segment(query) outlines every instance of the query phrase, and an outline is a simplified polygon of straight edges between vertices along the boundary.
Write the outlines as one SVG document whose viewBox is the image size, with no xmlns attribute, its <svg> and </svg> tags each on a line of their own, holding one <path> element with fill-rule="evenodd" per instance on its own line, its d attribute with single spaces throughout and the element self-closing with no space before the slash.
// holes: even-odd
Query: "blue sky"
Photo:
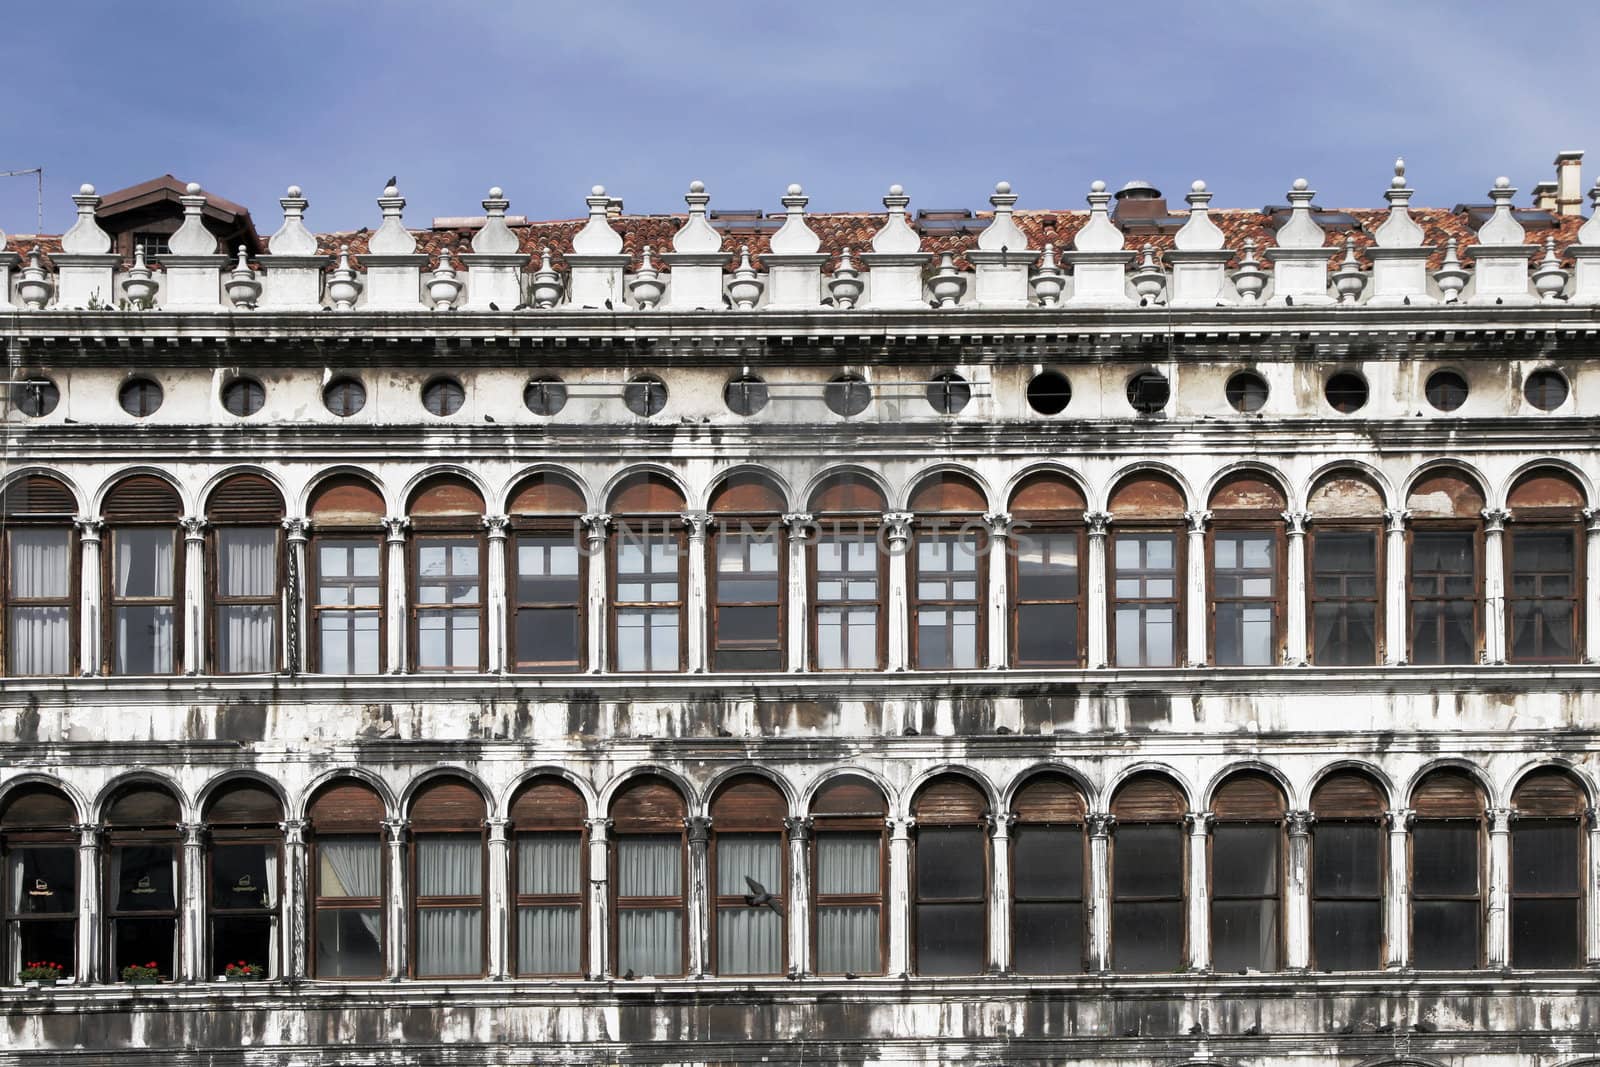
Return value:
<svg viewBox="0 0 1600 1067">
<path fill-rule="evenodd" d="M 1209 181 L 1219 206 L 1260 207 L 1304 174 L 1325 206 L 1379 206 L 1394 155 L 1406 156 L 1419 205 L 1482 201 L 1496 174 L 1511 175 L 1522 203 L 1560 149 L 1587 148 L 1586 189 L 1600 169 L 1600 84 L 1590 58 L 1600 43 L 1600 5 L 1565 3 L 1562 23 L 1510 19 L 1515 4 L 1418 2 L 1030 3 L 776 4 L 703 0 L 692 5 L 459 1 L 77 2 L 13 6 L 4 21 L 11 78 L 0 118 L 0 170 L 44 165 L 47 231 L 59 232 L 71 217 L 70 193 L 87 180 L 106 192 L 168 171 L 249 206 L 264 234 L 276 228 L 284 186 L 305 186 L 313 229 L 375 226 L 381 182 L 398 173 L 413 226 L 437 215 L 473 213 L 490 184 L 504 185 L 515 212 L 550 219 L 581 214 L 588 186 L 600 181 L 633 212 L 679 210 L 690 179 L 706 181 L 715 207 L 776 209 L 784 185 L 802 181 L 816 210 L 872 210 L 891 181 L 905 184 L 916 208 L 983 207 L 996 179 L 1012 181 L 1024 207 L 1077 208 L 1090 180 L 1150 179 L 1176 199 L 1196 177 Z M 0 178 L 0 229 L 17 234 L 35 229 L 32 179 Z"/>
</svg>

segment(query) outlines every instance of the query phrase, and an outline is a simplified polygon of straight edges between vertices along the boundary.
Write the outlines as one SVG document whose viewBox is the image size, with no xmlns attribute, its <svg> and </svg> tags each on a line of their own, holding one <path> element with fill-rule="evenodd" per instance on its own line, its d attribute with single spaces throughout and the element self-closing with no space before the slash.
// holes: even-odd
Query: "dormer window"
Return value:
<svg viewBox="0 0 1600 1067">
<path fill-rule="evenodd" d="M 133 235 L 134 248 L 136 252 L 142 251 L 146 260 L 157 259 L 170 255 L 169 234 L 145 231 L 137 232 Z"/>
</svg>

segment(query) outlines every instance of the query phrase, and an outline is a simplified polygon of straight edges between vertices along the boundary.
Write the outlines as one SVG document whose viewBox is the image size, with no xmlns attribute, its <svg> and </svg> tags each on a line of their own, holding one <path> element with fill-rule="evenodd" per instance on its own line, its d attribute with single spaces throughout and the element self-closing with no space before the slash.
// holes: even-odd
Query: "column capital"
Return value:
<svg viewBox="0 0 1600 1067">
<path fill-rule="evenodd" d="M 305 517 L 288 517 L 280 521 L 286 534 L 286 538 L 290 543 L 306 541 L 309 536 L 312 524 L 310 519 Z"/>
<path fill-rule="evenodd" d="M 990 537 L 997 539 L 1002 539 L 1010 536 L 1014 521 L 1012 514 L 1004 511 L 984 513 L 983 519 Z"/>
<path fill-rule="evenodd" d="M 72 824 L 72 830 L 79 835 L 78 848 L 88 850 L 98 849 L 105 828 L 99 824 L 93 823 Z"/>
<path fill-rule="evenodd" d="M 592 552 L 597 549 L 605 543 L 613 519 L 608 513 L 586 513 L 580 516 L 580 521 L 585 528 L 585 536 Z"/>
<path fill-rule="evenodd" d="M 72 521 L 82 542 L 99 542 L 105 523 L 102 518 L 89 516 L 75 516 Z"/>
<path fill-rule="evenodd" d="M 813 834 L 814 822 L 812 816 L 786 817 L 784 823 L 785 829 L 791 841 L 808 841 Z"/>
<path fill-rule="evenodd" d="M 409 827 L 409 819 L 384 819 L 381 824 L 391 845 L 397 845 L 403 843 L 407 831 Z"/>
<path fill-rule="evenodd" d="M 781 523 L 786 527 L 789 537 L 796 540 L 804 540 L 814 534 L 816 529 L 816 521 L 813 514 L 804 512 L 794 512 L 781 515 Z"/>
<path fill-rule="evenodd" d="M 510 519 L 508 515 L 485 515 L 482 520 L 483 525 L 487 532 L 488 538 L 492 540 L 503 540 L 507 535 Z"/>
<path fill-rule="evenodd" d="M 1503 532 L 1505 524 L 1511 518 L 1511 514 L 1508 510 L 1501 508 L 1484 508 L 1481 513 L 1485 523 L 1485 533 L 1498 533 Z"/>
<path fill-rule="evenodd" d="M 504 844 L 507 840 L 507 832 L 511 823 L 510 819 L 502 817 L 491 817 L 484 820 L 484 825 L 488 832 L 488 841 L 492 844 Z"/>
<path fill-rule="evenodd" d="M 909 840 L 910 834 L 917 824 L 914 816 L 906 816 L 902 817 L 890 816 L 885 821 L 886 828 L 890 831 L 892 840 L 904 841 Z"/>
<path fill-rule="evenodd" d="M 1384 814 L 1385 823 L 1391 833 L 1407 833 L 1416 820 L 1416 814 L 1413 809 L 1405 808 L 1388 809 Z"/>
<path fill-rule="evenodd" d="M 1411 514 L 1407 509 L 1385 509 L 1383 513 L 1388 533 L 1398 533 L 1404 531 Z"/>
<path fill-rule="evenodd" d="M 307 820 L 292 819 L 279 822 L 278 827 L 283 834 L 285 844 L 291 846 L 304 845 L 304 834 L 308 824 Z"/>
<path fill-rule="evenodd" d="M 885 512 L 882 517 L 883 525 L 891 551 L 902 551 L 910 537 L 911 529 L 915 516 L 909 512 Z"/>
<path fill-rule="evenodd" d="M 1202 533 L 1213 517 L 1213 511 L 1201 509 L 1185 511 L 1185 517 L 1190 533 Z"/>
<path fill-rule="evenodd" d="M 709 835 L 712 825 L 712 819 L 708 816 L 688 816 L 683 821 L 690 844 L 703 844 L 709 839 Z"/>
<path fill-rule="evenodd" d="M 714 517 L 706 511 L 693 511 L 680 514 L 680 519 L 691 541 L 703 541 L 715 523 Z"/>
<path fill-rule="evenodd" d="M 1086 824 L 1090 837 L 1107 838 L 1115 831 L 1117 819 L 1114 814 L 1107 812 L 1091 812 L 1086 815 Z"/>
<path fill-rule="evenodd" d="M 1089 537 L 1104 537 L 1107 533 L 1109 527 L 1113 521 L 1114 517 L 1111 513 L 1104 511 L 1089 511 L 1084 513 L 1084 520 L 1087 524 Z"/>
<path fill-rule="evenodd" d="M 985 812 L 984 820 L 994 840 L 1003 840 L 1009 837 L 1010 830 L 1019 818 L 1015 812 Z"/>
<path fill-rule="evenodd" d="M 382 521 L 386 531 L 386 542 L 391 543 L 403 543 L 411 524 L 410 518 L 405 516 L 391 516 L 383 519 Z"/>
<path fill-rule="evenodd" d="M 1600 831 L 1600 808 L 1593 806 L 1589 806 L 1584 809 L 1583 816 L 1586 828 L 1592 832 Z"/>
<path fill-rule="evenodd" d="M 179 823 L 177 828 L 183 836 L 185 847 L 198 847 L 202 845 L 209 828 L 206 824 L 198 822 L 192 823 Z"/>
<path fill-rule="evenodd" d="M 1204 836 L 1209 834 L 1215 821 L 1215 813 L 1211 811 L 1196 811 L 1185 813 L 1184 818 L 1185 823 L 1191 835 L 1196 836 Z"/>
<path fill-rule="evenodd" d="M 202 516 L 186 516 L 179 520 L 180 524 L 184 531 L 186 542 L 195 542 L 203 539 L 205 529 L 208 525 L 208 520 Z"/>
<path fill-rule="evenodd" d="M 1285 511 L 1281 513 L 1285 525 L 1285 534 L 1290 537 L 1304 536 L 1312 515 L 1307 511 Z"/>
<path fill-rule="evenodd" d="M 607 816 L 597 818 L 588 818 L 584 820 L 585 827 L 588 833 L 591 842 L 604 841 L 613 824 L 613 820 Z"/>
<path fill-rule="evenodd" d="M 1600 508 L 1584 508 L 1581 512 L 1583 518 L 1588 532 L 1600 533 Z"/>
<path fill-rule="evenodd" d="M 1510 824 L 1517 816 L 1515 809 L 1508 807 L 1495 807 L 1487 809 L 1486 814 L 1489 820 L 1489 833 L 1494 834 L 1508 834 L 1510 830 Z"/>
<path fill-rule="evenodd" d="M 1308 810 L 1290 810 L 1285 813 L 1285 822 L 1289 836 L 1303 837 L 1309 835 L 1316 820 L 1315 814 Z"/>
</svg>

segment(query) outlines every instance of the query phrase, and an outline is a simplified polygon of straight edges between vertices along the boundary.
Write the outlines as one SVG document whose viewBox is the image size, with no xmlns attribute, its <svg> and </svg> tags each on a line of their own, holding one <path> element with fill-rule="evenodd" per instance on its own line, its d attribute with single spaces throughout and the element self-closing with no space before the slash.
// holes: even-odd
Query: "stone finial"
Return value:
<svg viewBox="0 0 1600 1067">
<path fill-rule="evenodd" d="M 168 242 L 173 256 L 204 256 L 217 254 L 218 240 L 204 225 L 203 214 L 207 199 L 198 183 L 187 184 L 185 194 L 179 198 L 184 210 L 183 223 Z"/>
<path fill-rule="evenodd" d="M 373 255 L 410 255 L 416 252 L 416 239 L 403 225 L 402 214 L 407 201 L 399 192 L 396 186 L 391 184 L 386 187 L 377 201 L 382 213 L 382 222 L 369 241 L 369 253 Z"/>
<path fill-rule="evenodd" d="M 882 200 L 887 210 L 886 224 L 873 236 L 871 249 L 874 253 L 902 254 L 915 253 L 921 251 L 921 239 L 909 225 L 907 217 L 907 207 L 911 199 L 905 194 L 902 186 L 896 184 L 890 186 L 888 193 Z"/>
<path fill-rule="evenodd" d="M 808 225 L 805 218 L 805 208 L 809 200 L 799 184 L 791 184 L 781 200 L 786 210 L 785 220 L 782 226 L 773 236 L 770 243 L 771 252 L 776 255 L 813 255 L 820 251 L 820 238 Z"/>
<path fill-rule="evenodd" d="M 1090 210 L 1089 219 L 1073 238 L 1072 249 L 1081 252 L 1106 252 L 1121 251 L 1125 245 L 1124 235 L 1110 218 L 1108 208 L 1112 198 L 1104 181 L 1094 180 L 1086 197 Z"/>
<path fill-rule="evenodd" d="M 505 198 L 501 187 L 494 187 L 489 190 L 488 197 L 481 202 L 486 214 L 486 223 L 474 236 L 471 243 L 473 253 L 482 255 L 515 255 L 519 250 L 519 241 L 506 224 L 506 216 L 509 200 Z"/>
<path fill-rule="evenodd" d="M 449 248 L 441 248 L 436 269 L 429 278 L 426 284 L 428 299 L 434 311 L 450 310 L 464 286 L 453 266 Z"/>
<path fill-rule="evenodd" d="M 1304 178 L 1296 179 L 1287 195 L 1291 209 L 1290 218 L 1276 235 L 1276 245 L 1281 248 L 1322 248 L 1326 242 L 1326 236 L 1322 228 L 1315 220 L 1312 214 L 1312 202 L 1316 194 Z"/>
<path fill-rule="evenodd" d="M 588 220 L 582 229 L 573 237 L 573 251 L 580 255 L 616 255 L 621 253 L 623 248 L 622 236 L 608 222 L 608 209 L 611 201 L 603 185 L 595 185 L 586 201 L 588 208 Z"/>
<path fill-rule="evenodd" d="M 327 292 L 335 310 L 347 311 L 352 309 L 363 287 L 358 274 L 352 267 L 349 260 L 349 249 L 348 244 L 340 246 L 336 266 L 329 278 Z"/>
<path fill-rule="evenodd" d="M 1204 181 L 1198 180 L 1191 185 L 1191 192 L 1185 197 L 1191 208 L 1189 218 L 1174 238 L 1174 249 L 1181 251 L 1215 251 L 1223 249 L 1225 241 L 1223 233 L 1208 216 L 1208 206 L 1213 196 L 1208 190 Z"/>
<path fill-rule="evenodd" d="M 652 260 L 652 247 L 646 244 L 643 248 L 640 266 L 633 279 L 628 283 L 629 289 L 639 307 L 643 309 L 652 309 L 658 305 L 666 288 L 665 283 L 660 281 L 659 272 L 654 266 Z M 703 222 L 704 201 L 700 206 Z M 695 195 L 691 186 L 691 196 Z"/>
<path fill-rule="evenodd" d="M 1457 300 L 1469 277 L 1468 273 L 1463 267 L 1458 254 L 1458 239 L 1452 236 L 1447 239 L 1446 253 L 1439 270 L 1432 274 L 1440 288 L 1446 302 L 1451 303 Z"/>
<path fill-rule="evenodd" d="M 728 296 L 737 310 L 753 310 L 763 290 L 764 286 L 750 260 L 748 245 L 741 245 L 739 251 L 739 260 L 728 286 Z"/>
<path fill-rule="evenodd" d="M 1338 270 L 1333 273 L 1332 280 L 1336 291 L 1339 295 L 1339 302 L 1343 304 L 1355 304 L 1366 284 L 1366 275 L 1362 270 L 1356 254 L 1356 242 L 1353 234 L 1347 234 L 1344 241 L 1344 254 Z"/>
<path fill-rule="evenodd" d="M 1243 243 L 1243 252 L 1238 269 L 1233 272 L 1232 278 L 1242 303 L 1249 304 L 1257 303 L 1268 279 L 1267 273 L 1261 268 L 1256 256 L 1256 241 L 1252 238 L 1247 238 Z"/>
<path fill-rule="evenodd" d="M 1065 286 L 1065 278 L 1057 263 L 1054 243 L 1047 243 L 1044 248 L 1041 261 L 1032 278 L 1034 292 L 1042 306 L 1047 307 L 1057 306 Z"/>
<path fill-rule="evenodd" d="M 256 308 L 263 287 L 255 271 L 251 269 L 248 263 L 245 245 L 241 244 L 237 247 L 236 265 L 224 280 L 224 289 L 231 303 L 238 308 L 249 310 Z"/>
<path fill-rule="evenodd" d="M 1517 191 L 1505 176 L 1497 178 L 1489 194 L 1494 206 L 1494 212 L 1477 233 L 1480 246 L 1522 246 L 1526 241 L 1526 233 L 1522 224 L 1515 219 L 1512 213 L 1512 201 Z"/>
<path fill-rule="evenodd" d="M 132 306 L 141 310 L 150 307 L 158 287 L 152 271 L 147 266 L 143 245 L 135 248 L 134 263 L 120 282 L 125 296 Z"/>
<path fill-rule="evenodd" d="M 546 246 L 541 249 L 540 266 L 533 276 L 531 293 L 532 301 L 537 308 L 546 309 L 553 307 L 560 299 L 562 292 L 561 276 L 553 269 L 551 250 Z"/>
<path fill-rule="evenodd" d="M 27 266 L 21 270 L 17 286 L 18 298 L 22 301 L 25 308 L 32 310 L 42 309 L 49 301 L 55 290 L 55 285 L 48 273 L 41 263 L 41 251 L 39 245 L 35 245 L 29 250 Z"/>
<path fill-rule="evenodd" d="M 1409 215 L 1408 204 L 1414 192 L 1407 184 L 1405 176 L 1406 165 L 1403 158 L 1396 158 L 1393 176 L 1389 188 L 1384 195 L 1390 206 L 1388 216 L 1374 231 L 1374 242 L 1378 248 L 1413 248 L 1421 246 L 1425 235 L 1422 227 Z"/>
<path fill-rule="evenodd" d="M 996 184 L 994 194 L 989 198 L 994 211 L 992 222 L 978 237 L 978 249 L 987 252 L 998 252 L 1007 251 L 1016 255 L 1027 250 L 1028 244 L 1026 236 L 1016 224 L 1013 213 L 1018 197 L 1012 193 L 1009 182 L 1001 181 Z"/>
<path fill-rule="evenodd" d="M 298 256 L 310 257 L 317 255 L 317 241 L 304 224 L 304 214 L 309 204 L 299 186 L 291 185 L 280 200 L 283 216 L 281 227 L 268 239 L 268 250 L 271 255 Z"/>
<path fill-rule="evenodd" d="M 1548 236 L 1544 243 L 1544 254 L 1532 276 L 1533 283 L 1543 302 L 1552 303 L 1558 299 L 1566 287 L 1567 272 L 1560 267 L 1560 258 L 1556 252 L 1554 236 Z"/>
<path fill-rule="evenodd" d="M 673 250 L 678 253 L 715 253 L 721 251 L 722 237 L 710 224 L 707 218 L 707 206 L 711 197 L 705 191 L 704 182 L 692 181 L 684 199 L 688 207 L 688 217 L 684 225 L 675 234 L 673 240 Z"/>
<path fill-rule="evenodd" d="M 1588 195 L 1591 203 L 1591 215 L 1579 229 L 1577 233 L 1577 242 L 1583 245 L 1600 246 L 1600 175 L 1596 180 Z"/>
<path fill-rule="evenodd" d="M 953 253 L 947 251 L 941 255 L 938 268 L 929 281 L 929 287 L 937 307 L 946 308 L 957 306 L 966 288 L 966 279 L 956 268 L 953 261 Z"/>
<path fill-rule="evenodd" d="M 1142 246 L 1140 263 L 1137 270 L 1130 277 L 1142 305 L 1155 303 L 1160 300 L 1166 285 L 1166 276 L 1155 260 L 1155 252 L 1152 244 L 1147 243 Z"/>
<path fill-rule="evenodd" d="M 860 271 L 856 268 L 852 259 L 851 249 L 847 246 L 843 248 L 836 266 L 828 282 L 828 288 L 836 310 L 848 310 L 856 305 L 864 289 L 864 283 L 860 277 Z"/>
<path fill-rule="evenodd" d="M 62 252 L 69 255 L 102 255 L 111 251 L 111 237 L 97 223 L 95 212 L 102 199 L 96 194 L 93 184 L 83 184 L 78 193 L 71 198 L 76 206 L 77 218 L 74 224 L 62 237 Z"/>
</svg>

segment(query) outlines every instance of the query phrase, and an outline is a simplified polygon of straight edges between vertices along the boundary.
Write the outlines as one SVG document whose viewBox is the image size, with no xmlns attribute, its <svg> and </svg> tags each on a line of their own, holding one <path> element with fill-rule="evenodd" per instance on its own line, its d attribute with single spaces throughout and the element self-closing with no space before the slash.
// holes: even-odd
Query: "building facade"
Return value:
<svg viewBox="0 0 1600 1067">
<path fill-rule="evenodd" d="M 1484 206 L 1416 210 L 1400 165 L 1378 210 L 1324 211 L 1302 181 L 1276 209 L 1217 211 L 1198 181 L 1179 212 L 1143 183 L 1090 189 L 1088 211 L 1021 211 L 1002 182 L 987 213 L 912 211 L 896 186 L 877 215 L 810 215 L 797 185 L 778 214 L 715 211 L 696 182 L 681 216 L 634 216 L 597 186 L 581 221 L 530 224 L 492 189 L 480 215 L 410 230 L 392 185 L 374 230 L 313 235 L 300 189 L 290 188 L 278 232 L 258 243 L 247 210 L 163 178 L 107 199 L 82 188 L 75 227 L 59 238 L 0 238 L 0 329 L 9 363 L 0 513 L 0 867 L 5 1063 L 658 1064 L 1575 1065 L 1600 1061 L 1600 770 L 1593 697 L 1600 651 L 1600 219 L 1579 214 L 1578 159 L 1567 153 L 1531 211 L 1501 179 Z"/>
</svg>

